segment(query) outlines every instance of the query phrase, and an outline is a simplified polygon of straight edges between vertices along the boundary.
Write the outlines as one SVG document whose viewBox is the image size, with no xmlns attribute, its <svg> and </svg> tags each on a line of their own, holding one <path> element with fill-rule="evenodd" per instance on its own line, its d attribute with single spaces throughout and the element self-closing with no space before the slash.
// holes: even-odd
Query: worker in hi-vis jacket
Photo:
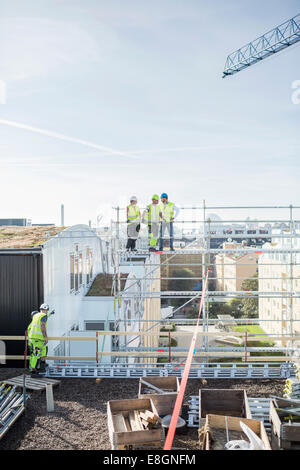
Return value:
<svg viewBox="0 0 300 470">
<path fill-rule="evenodd" d="M 142 218 L 143 222 L 148 224 L 149 247 L 149 251 L 156 251 L 156 247 L 159 234 L 160 218 L 159 197 L 156 193 L 152 197 L 152 203 L 147 206 L 143 214 Z"/>
<path fill-rule="evenodd" d="M 45 360 L 47 355 L 48 349 L 47 323 L 50 316 L 56 312 L 53 309 L 49 314 L 49 306 L 44 303 L 40 307 L 40 312 L 36 311 L 32 312 L 32 320 L 30 324 L 27 329 L 28 345 L 30 353 L 29 368 L 33 376 L 38 375 L 38 372 L 45 372 L 46 365 Z"/>
<path fill-rule="evenodd" d="M 160 229 L 159 250 L 163 252 L 164 240 L 164 234 L 166 230 L 169 232 L 170 240 L 170 251 L 174 251 L 174 243 L 173 245 L 174 237 L 174 229 L 173 225 L 174 219 L 178 216 L 179 212 L 179 208 L 173 203 L 168 201 L 168 196 L 166 193 L 162 193 L 161 196 L 160 212 L 161 224 Z"/>
<path fill-rule="evenodd" d="M 126 250 L 135 251 L 136 242 L 140 229 L 140 219 L 141 215 L 140 210 L 137 204 L 137 199 L 135 195 L 130 198 L 130 205 L 128 205 L 126 209 L 127 211 L 127 232 L 128 238 L 126 248 Z"/>
</svg>

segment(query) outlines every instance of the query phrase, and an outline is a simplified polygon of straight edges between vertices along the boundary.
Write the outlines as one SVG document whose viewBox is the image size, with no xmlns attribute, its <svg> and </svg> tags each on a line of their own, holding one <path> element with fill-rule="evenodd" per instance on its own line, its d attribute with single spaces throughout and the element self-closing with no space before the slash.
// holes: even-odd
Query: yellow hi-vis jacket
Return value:
<svg viewBox="0 0 300 470">
<path fill-rule="evenodd" d="M 159 223 L 160 221 L 160 215 L 161 209 L 159 204 L 149 204 L 147 207 L 147 213 L 145 214 L 145 218 L 148 222 L 149 223 Z"/>
<path fill-rule="evenodd" d="M 131 204 L 127 206 L 127 220 L 131 223 L 135 221 L 139 221 L 140 217 L 140 210 L 138 206 L 136 205 L 131 205 Z"/>
<path fill-rule="evenodd" d="M 47 314 L 39 312 L 33 316 L 32 321 L 28 327 L 27 331 L 28 333 L 28 339 L 31 341 L 44 341 L 44 336 L 42 332 L 41 325 L 41 321 L 46 315 L 47 319 L 44 323 L 47 328 L 48 318 Z"/>
<path fill-rule="evenodd" d="M 162 202 L 160 205 L 160 211 L 162 214 L 162 220 L 168 222 L 170 222 L 173 217 L 174 219 L 174 213 L 175 215 L 174 208 L 174 203 L 168 202 L 165 206 Z"/>
</svg>

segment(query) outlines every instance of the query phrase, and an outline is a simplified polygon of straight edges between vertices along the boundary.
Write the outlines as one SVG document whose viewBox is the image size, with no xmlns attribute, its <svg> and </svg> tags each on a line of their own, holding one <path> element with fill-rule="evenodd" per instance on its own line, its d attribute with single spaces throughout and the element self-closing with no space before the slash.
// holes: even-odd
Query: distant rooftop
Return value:
<svg viewBox="0 0 300 470">
<path fill-rule="evenodd" d="M 30 219 L 22 218 L 0 218 L 0 226 L 31 226 L 31 221 Z"/>
</svg>

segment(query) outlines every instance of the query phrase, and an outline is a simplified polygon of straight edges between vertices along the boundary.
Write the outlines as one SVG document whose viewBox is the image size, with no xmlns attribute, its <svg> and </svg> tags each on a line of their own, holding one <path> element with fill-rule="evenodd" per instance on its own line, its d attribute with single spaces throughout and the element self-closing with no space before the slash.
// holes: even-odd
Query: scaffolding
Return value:
<svg viewBox="0 0 300 470">
<path fill-rule="evenodd" d="M 286 378 L 294 375 L 294 364 L 300 362 L 300 206 L 207 206 L 204 200 L 202 205 L 194 207 L 180 207 L 180 219 L 174 221 L 174 239 L 175 251 L 149 252 L 147 225 L 141 230 L 136 243 L 137 251 L 126 251 L 127 225 L 125 208 L 115 207 L 116 217 L 111 222 L 110 232 L 106 240 L 107 254 L 106 261 L 112 275 L 113 317 L 113 329 L 95 332 L 95 337 L 49 337 L 49 340 L 70 341 L 95 341 L 95 357 L 53 356 L 48 358 L 52 362 L 46 374 L 50 377 L 93 377 L 132 378 L 150 376 L 182 376 L 191 338 L 197 322 L 196 318 L 188 317 L 187 312 L 198 307 L 202 295 L 204 299 L 199 326 L 199 340 L 196 344 L 190 374 L 190 378 Z M 244 309 L 246 302 L 252 302 L 252 313 L 227 320 L 225 326 L 216 313 L 232 303 L 240 303 Z M 114 338 L 112 351 L 99 350 L 99 340 L 108 337 Z M 275 302 L 277 310 L 266 316 L 264 302 L 271 305 Z M 250 211 L 264 211 L 261 218 L 249 218 Z M 134 315 L 129 315 L 126 306 L 131 302 L 135 305 Z M 208 273 L 209 281 L 206 291 L 202 293 L 203 281 Z M 186 277 L 175 272 L 181 268 L 190 270 Z M 171 311 L 162 316 L 161 309 L 171 307 Z M 24 340 L 23 337 L 0 337 L 4 339 Z M 221 211 L 223 219 L 218 216 L 209 211 Z M 255 286 L 247 284 L 242 284 L 250 280 L 257 282 Z M 186 282 L 190 287 L 180 288 Z M 163 237 L 165 243 L 170 237 Z M 14 356 L 6 359 L 19 359 Z"/>
<path fill-rule="evenodd" d="M 195 360 L 203 364 L 222 363 L 210 361 L 220 352 L 221 358 L 239 358 L 245 362 L 263 363 L 274 367 L 274 359 L 282 368 L 282 363 L 293 363 L 299 356 L 299 335 L 294 327 L 300 320 L 300 310 L 297 318 L 294 306 L 295 302 L 299 302 L 300 292 L 295 290 L 294 282 L 298 280 L 294 272 L 295 267 L 300 265 L 300 245 L 298 241 L 300 234 L 299 206 L 208 206 L 203 200 L 203 204 L 195 207 L 180 207 L 181 214 L 187 214 L 187 219 L 174 221 L 174 225 L 193 229 L 188 243 L 183 229 L 174 233 L 174 240 L 185 241 L 175 252 L 161 252 L 149 255 L 147 233 L 137 239 L 137 252 L 129 252 L 125 249 L 126 237 L 126 225 L 125 208 L 115 207 L 116 217 L 111 223 L 111 230 L 114 240 L 114 249 L 112 255 L 114 267 L 114 290 L 116 326 L 115 332 L 126 337 L 125 343 L 118 353 L 118 367 L 129 367 L 127 360 L 129 356 L 135 358 L 130 367 L 140 367 L 143 363 L 143 356 L 154 357 L 168 357 L 168 363 L 159 365 L 172 368 L 177 356 L 184 358 L 188 351 L 188 347 L 144 347 L 141 342 L 138 347 L 131 347 L 132 339 L 143 338 L 146 334 L 150 336 L 154 327 L 158 325 L 163 326 L 170 321 L 177 326 L 191 326 L 196 324 L 192 319 L 176 319 L 175 314 L 183 308 L 199 300 L 203 291 L 187 290 L 169 290 L 129 292 L 134 283 L 122 290 L 119 289 L 122 278 L 121 265 L 133 267 L 148 260 L 151 268 L 145 276 L 137 277 L 136 283 L 146 281 L 197 281 L 202 283 L 206 272 L 210 272 L 210 286 L 205 294 L 206 300 L 203 304 L 201 321 L 202 333 L 202 344 L 195 349 Z M 210 318 L 210 308 L 213 303 L 228 304 L 230 299 L 264 299 L 286 301 L 289 305 L 289 329 L 285 332 L 280 331 L 277 335 L 243 333 L 244 346 L 210 346 L 210 329 L 221 323 L 215 318 Z M 288 274 L 286 278 L 289 288 L 280 290 L 232 290 L 211 289 L 211 285 L 221 279 L 216 275 L 217 265 L 216 256 L 243 258 L 247 255 L 259 257 L 268 255 L 277 257 L 280 262 L 276 263 L 262 262 L 259 267 L 288 265 Z M 139 319 L 140 324 L 146 323 L 147 328 L 142 332 L 118 331 L 120 323 L 120 307 L 122 300 L 136 298 L 138 295 L 141 306 L 145 299 L 158 299 L 171 302 L 175 299 L 182 299 L 182 303 L 167 318 L 155 319 Z M 239 218 L 212 219 L 208 212 L 212 210 L 230 211 L 253 210 L 264 210 L 265 216 L 259 219 Z M 162 270 L 165 267 L 175 267 L 200 268 L 201 275 L 190 277 L 156 274 L 158 269 Z M 267 320 L 261 317 L 236 319 L 232 323 L 248 326 L 273 322 L 277 324 L 283 323 L 282 319 L 271 318 Z M 247 342 L 260 342 L 264 340 L 275 341 L 274 347 L 247 346 Z M 232 277 L 223 275 L 222 281 L 248 281 L 250 276 Z M 282 277 L 261 277 L 257 275 L 257 281 L 282 281 Z M 288 211 L 280 218 L 269 216 L 268 211 Z M 179 260 L 187 255 L 196 258 L 198 262 L 189 262 L 182 264 Z M 226 248 L 226 244 L 238 245 L 242 240 L 242 246 Z M 254 264 L 243 262 L 239 264 L 245 268 Z M 281 243 L 280 248 L 274 248 L 274 240 Z M 182 332 L 176 331 L 171 337 L 180 337 Z M 222 262 L 223 269 L 233 263 Z M 127 324 L 134 324 L 136 319 L 128 319 Z M 227 367 L 232 368 L 235 364 L 228 362 Z M 221 332 L 214 332 L 214 336 L 221 336 Z M 231 336 L 237 336 L 236 332 L 231 332 Z M 282 262 L 283 256 L 289 260 Z M 293 217 L 297 210 L 297 217 Z"/>
</svg>

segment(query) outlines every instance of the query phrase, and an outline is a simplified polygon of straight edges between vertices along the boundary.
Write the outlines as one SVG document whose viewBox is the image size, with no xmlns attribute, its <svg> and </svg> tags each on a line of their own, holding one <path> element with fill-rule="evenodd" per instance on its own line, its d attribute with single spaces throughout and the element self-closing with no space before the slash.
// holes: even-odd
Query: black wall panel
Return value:
<svg viewBox="0 0 300 470">
<path fill-rule="evenodd" d="M 0 250 L 0 335 L 23 335 L 27 327 L 31 320 L 31 311 L 38 310 L 40 305 L 43 301 L 43 271 L 42 254 L 41 249 L 27 250 L 12 250 Z M 24 343 L 21 341 L 6 341 L 6 353 L 9 355 L 19 355 L 24 353 Z M 8 361 L 6 367 L 20 367 L 24 366 L 20 362 Z"/>
</svg>

